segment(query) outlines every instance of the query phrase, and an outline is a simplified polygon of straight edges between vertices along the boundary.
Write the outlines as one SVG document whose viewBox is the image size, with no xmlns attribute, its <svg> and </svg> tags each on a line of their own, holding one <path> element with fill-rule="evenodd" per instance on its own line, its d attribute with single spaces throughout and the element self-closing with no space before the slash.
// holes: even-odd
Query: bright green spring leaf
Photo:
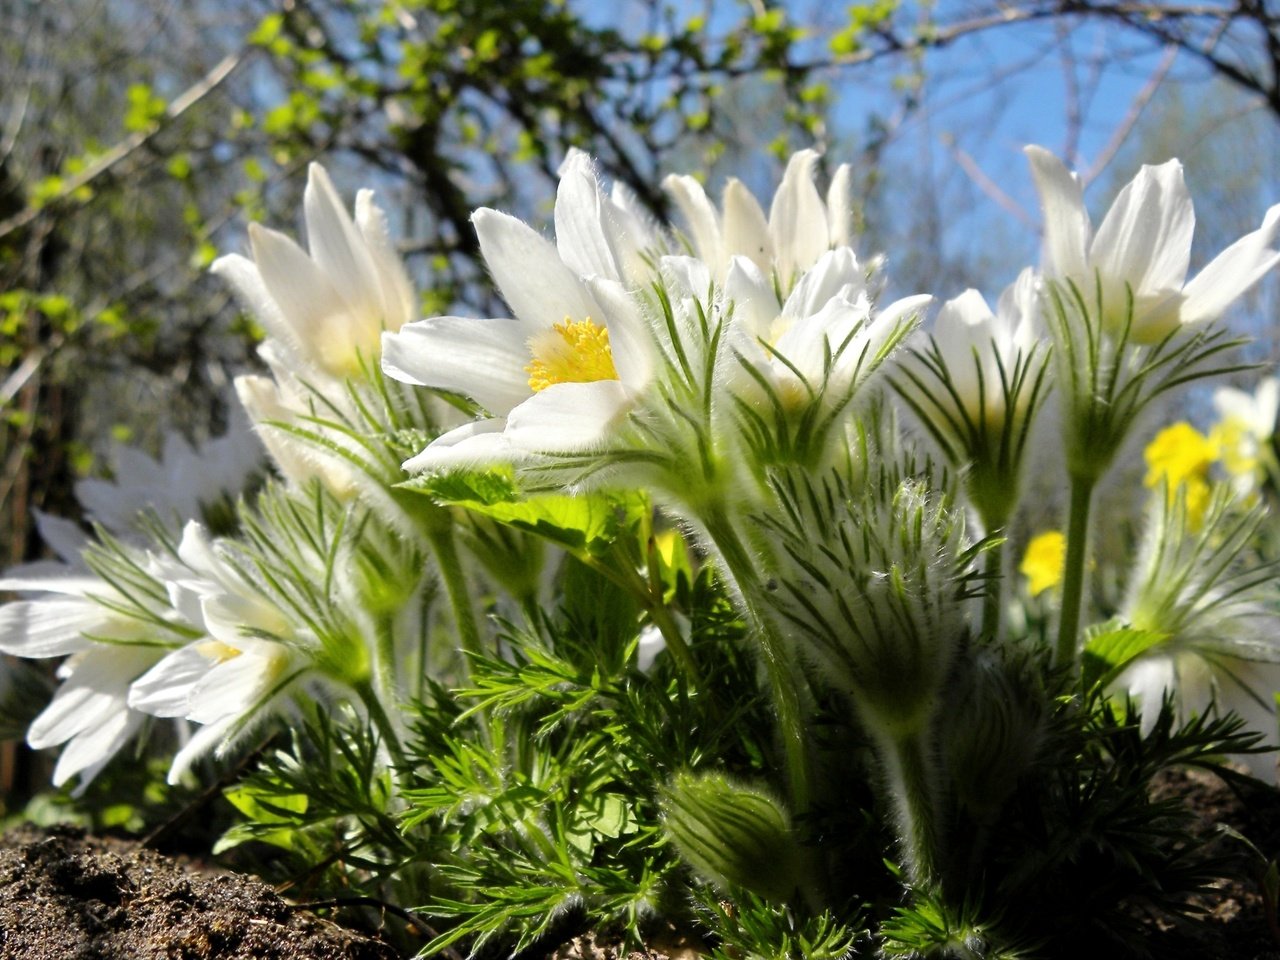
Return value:
<svg viewBox="0 0 1280 960">
<path fill-rule="evenodd" d="M 1082 661 L 1083 677 L 1086 689 L 1111 682 L 1128 664 L 1148 650 L 1168 639 L 1168 633 L 1136 629 L 1110 621 L 1092 628 L 1087 632 Z"/>
</svg>

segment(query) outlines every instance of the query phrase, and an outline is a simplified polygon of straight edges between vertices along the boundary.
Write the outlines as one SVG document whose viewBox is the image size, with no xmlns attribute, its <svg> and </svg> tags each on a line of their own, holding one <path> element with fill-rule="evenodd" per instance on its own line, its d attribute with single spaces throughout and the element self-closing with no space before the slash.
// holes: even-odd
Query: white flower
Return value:
<svg viewBox="0 0 1280 960">
<path fill-rule="evenodd" d="M 746 257 L 767 276 L 776 275 L 780 288 L 786 292 L 800 275 L 811 268 L 828 249 L 850 246 L 852 207 L 850 196 L 850 168 L 842 164 L 832 177 L 825 203 L 812 180 L 819 155 L 815 150 L 801 150 L 790 158 L 766 220 L 761 204 L 740 181 L 730 178 L 724 189 L 721 212 L 714 207 L 700 184 L 693 177 L 672 175 L 664 179 L 664 186 L 684 216 L 695 254 L 709 266 L 717 280 L 725 281 L 734 257 Z"/>
<path fill-rule="evenodd" d="M 221 258 L 212 265 L 214 272 L 229 279 L 271 337 L 282 345 L 282 354 L 290 368 L 302 373 L 316 370 L 338 379 L 360 375 L 362 363 L 377 359 L 382 331 L 397 331 L 416 314 L 415 297 L 403 266 L 391 242 L 384 213 L 374 205 L 371 191 L 361 190 L 357 196 L 354 221 L 349 216 L 322 166 L 311 164 L 304 200 L 310 254 L 283 234 L 252 224 L 249 231 L 253 260 L 235 254 Z"/>
<path fill-rule="evenodd" d="M 1280 253 L 1272 247 L 1280 230 L 1280 204 L 1269 208 L 1260 229 L 1241 238 L 1216 257 L 1192 281 L 1186 281 L 1195 219 L 1191 199 L 1184 182 L 1181 164 L 1174 160 L 1158 166 L 1145 166 L 1121 192 L 1094 235 L 1079 182 L 1056 157 L 1041 148 L 1029 145 L 1026 149 L 1044 212 L 1043 272 L 1048 280 L 1074 283 L 1091 310 L 1101 294 L 1102 328 L 1115 337 L 1123 331 L 1128 315 L 1128 291 L 1132 290 L 1133 310 L 1129 339 L 1140 344 L 1154 344 L 1182 326 L 1215 320 L 1280 260 Z"/>
<path fill-rule="evenodd" d="M 383 371 L 394 379 L 470 396 L 492 417 L 447 433 L 403 466 L 413 472 L 459 464 L 491 462 L 524 451 L 571 451 L 599 445 L 625 416 L 638 392 L 651 380 L 653 366 L 651 337 L 639 303 L 627 289 L 644 241 L 627 230 L 580 154 L 567 161 L 556 204 L 557 239 L 554 245 L 519 220 L 486 208 L 472 216 L 486 263 L 514 318 L 507 319 L 430 318 L 383 336 Z"/>
<path fill-rule="evenodd" d="M 1280 646 L 1275 606 L 1276 565 L 1247 558 L 1267 512 L 1258 504 L 1239 512 L 1225 490 L 1217 490 L 1198 525 L 1191 526 L 1185 494 L 1180 490 L 1172 499 L 1162 490 L 1153 495 L 1148 526 L 1119 620 L 1136 630 L 1152 633 L 1157 640 L 1126 666 L 1109 686 L 1110 690 L 1127 690 L 1142 706 L 1144 730 L 1151 729 L 1166 691 L 1173 694 L 1178 716 L 1185 717 L 1204 711 L 1212 698 L 1220 711 L 1235 710 L 1272 745 L 1278 744 L 1274 692 L 1280 691 Z M 1240 758 L 1260 770 L 1259 759 Z M 1274 770 L 1274 758 L 1266 758 L 1264 766 Z"/>
<path fill-rule="evenodd" d="M 935 318 L 932 334 L 938 355 L 943 361 L 957 400 L 972 423 L 1001 423 L 1005 420 L 1007 388 L 1013 386 L 1012 379 L 1022 360 L 1029 357 L 1037 339 L 1036 320 L 1037 283 L 1034 272 L 1028 269 L 1001 295 L 995 314 L 978 291 L 971 289 L 944 304 Z"/>
<path fill-rule="evenodd" d="M 1246 497 L 1256 489 L 1260 473 L 1268 464 L 1274 468 L 1273 440 L 1275 436 L 1277 415 L 1280 410 L 1280 380 L 1269 376 L 1259 382 L 1256 392 L 1252 394 L 1233 388 L 1224 387 L 1214 391 L 1214 405 L 1221 419 L 1214 427 L 1211 436 L 1218 448 L 1218 455 L 1228 472 L 1233 476 L 1238 493 Z"/>
<path fill-rule="evenodd" d="M 1111 688 L 1127 691 L 1141 711 L 1143 734 L 1149 732 L 1154 724 L 1165 696 L 1174 692 L 1176 714 L 1181 721 L 1204 713 L 1212 704 L 1219 713 L 1234 712 L 1244 720 L 1247 730 L 1262 734 L 1261 745 L 1274 750 L 1280 746 L 1274 697 L 1280 690 L 1280 663 L 1256 661 L 1227 656 L 1206 657 L 1194 650 L 1172 650 L 1141 657 L 1118 676 Z M 1274 751 L 1257 754 L 1241 754 L 1233 758 L 1248 766 L 1254 776 L 1268 780 L 1276 780 L 1276 756 Z"/>
<path fill-rule="evenodd" d="M 190 632 L 177 613 L 164 604 L 135 591 L 132 598 L 81 565 L 67 564 L 17 568 L 0 579 L 0 590 L 17 591 L 29 597 L 0 606 L 0 652 L 25 658 L 42 659 L 71 655 L 57 670 L 62 683 L 49 706 L 32 722 L 27 742 L 37 750 L 66 743 L 52 780 L 56 787 L 78 775 L 81 791 L 139 728 L 144 716 L 128 707 L 128 686 Z M 149 579 L 155 592 L 173 563 L 131 553 L 129 563 L 136 564 L 133 575 Z M 147 609 L 136 607 L 146 601 Z"/>
<path fill-rule="evenodd" d="M 263 449 L 239 410 L 225 434 L 196 447 L 172 430 L 166 434 L 158 460 L 133 447 L 117 446 L 112 453 L 113 480 L 87 479 L 77 483 L 74 491 L 88 518 L 121 536 L 135 531 L 140 514 L 149 509 L 176 531 L 185 520 L 203 515 L 201 510 L 225 497 L 235 498 L 243 489 L 248 478 L 263 465 Z"/>
<path fill-rule="evenodd" d="M 185 575 L 171 579 L 167 587 L 175 607 L 185 611 L 205 636 L 169 653 L 132 684 L 128 697 L 129 707 L 158 717 L 180 717 L 205 725 L 176 755 L 168 777 L 175 783 L 196 759 L 212 749 L 228 744 L 255 719 L 266 715 L 272 702 L 306 667 L 291 646 L 268 637 L 290 638 L 295 632 L 283 614 L 247 583 L 219 555 L 203 528 L 193 521 L 186 527 L 177 553 L 187 568 Z"/>
<path fill-rule="evenodd" d="M 784 410 L 798 410 L 823 397 L 841 406 L 850 392 L 875 370 L 887 349 L 903 331 L 901 327 L 930 303 L 930 296 L 905 297 L 874 315 L 867 292 L 865 274 L 849 247 L 824 252 L 811 269 L 804 273 L 781 305 L 771 281 L 750 259 L 734 257 L 724 289 L 733 310 L 728 341 L 739 362 L 730 366 L 730 389 L 750 402 L 777 401 Z"/>
</svg>

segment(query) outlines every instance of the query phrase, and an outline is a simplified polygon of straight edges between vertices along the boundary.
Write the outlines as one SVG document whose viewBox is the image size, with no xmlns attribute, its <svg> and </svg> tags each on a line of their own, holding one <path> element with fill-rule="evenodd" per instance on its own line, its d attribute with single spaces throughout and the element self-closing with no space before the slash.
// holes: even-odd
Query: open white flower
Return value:
<svg viewBox="0 0 1280 960">
<path fill-rule="evenodd" d="M 776 275 L 781 289 L 787 292 L 798 277 L 813 266 L 827 250 L 851 245 L 852 202 L 850 196 L 850 167 L 841 164 L 832 177 L 825 203 L 814 182 L 814 172 L 820 154 L 813 150 L 801 150 L 789 159 L 781 184 L 773 197 L 767 220 L 759 202 L 739 180 L 730 178 L 724 189 L 721 211 L 716 209 L 697 180 L 690 176 L 668 175 L 663 184 L 684 217 L 695 254 L 709 266 L 717 280 L 724 282 L 735 257 L 746 257 L 767 276 Z"/>
<path fill-rule="evenodd" d="M 377 359 L 382 331 L 397 331 L 415 314 L 415 298 L 403 266 L 391 242 L 384 213 L 373 203 L 372 191 L 362 190 L 357 195 L 354 222 L 347 212 L 325 170 L 312 163 L 303 199 L 310 254 L 285 235 L 254 224 L 248 230 L 254 259 L 232 254 L 215 261 L 213 271 L 231 281 L 248 307 L 283 349 L 282 354 L 292 369 L 301 372 L 317 371 L 339 379 L 359 375 L 362 363 Z"/>
<path fill-rule="evenodd" d="M 141 726 L 144 715 L 128 707 L 128 685 L 192 632 L 176 611 L 140 592 L 130 596 L 78 563 L 17 568 L 0 579 L 0 590 L 21 592 L 25 598 L 0 607 L 0 652 L 33 660 L 68 656 L 57 672 L 62 682 L 53 699 L 28 730 L 28 743 L 37 750 L 65 744 L 52 780 L 56 787 L 77 776 L 81 791 Z M 155 594 L 176 563 L 140 554 L 131 557 L 134 576 L 150 579 Z"/>
<path fill-rule="evenodd" d="M 932 298 L 926 295 L 904 298 L 875 313 L 866 289 L 866 276 L 850 248 L 843 247 L 823 253 L 781 304 L 769 277 L 747 258 L 734 257 L 725 286 L 725 296 L 732 303 L 733 317 L 728 333 L 729 354 L 736 360 L 728 365 L 728 389 L 748 403 L 797 413 L 815 402 L 838 410 L 873 373 Z"/>
<path fill-rule="evenodd" d="M 130 687 L 128 706 L 159 717 L 181 717 L 204 726 L 176 755 L 168 778 L 173 783 L 203 754 L 236 741 L 237 734 L 270 712 L 271 703 L 307 666 L 292 647 L 268 637 L 289 637 L 295 632 L 287 619 L 222 560 L 203 528 L 198 523 L 188 523 L 177 553 L 189 569 L 188 575 L 169 582 L 169 592 L 176 608 L 185 610 L 206 635 L 166 655 Z"/>
<path fill-rule="evenodd" d="M 1215 319 L 1280 261 L 1280 252 L 1273 248 L 1280 229 L 1280 204 L 1269 208 L 1260 228 L 1237 241 L 1212 260 L 1193 280 L 1186 281 L 1195 219 L 1191 198 L 1184 182 L 1181 164 L 1174 159 L 1158 166 L 1145 166 L 1120 193 L 1094 235 L 1080 183 L 1057 158 L 1039 146 L 1026 147 L 1044 212 L 1043 272 L 1048 280 L 1075 283 L 1090 310 L 1097 308 L 1096 297 L 1101 296 L 1102 328 L 1115 337 L 1126 328 L 1130 290 L 1134 305 L 1127 337 L 1138 344 L 1155 344 L 1182 325 L 1202 324 Z"/>
<path fill-rule="evenodd" d="M 583 158 L 572 158 L 565 168 L 556 205 L 557 236 L 555 245 L 515 218 L 484 208 L 473 215 L 484 260 L 514 317 L 507 319 L 432 318 L 406 325 L 401 331 L 383 336 L 383 371 L 394 379 L 470 396 L 492 417 L 445 434 L 404 465 L 411 472 L 507 459 L 523 450 L 582 450 L 598 445 L 614 429 L 653 374 L 652 338 L 639 304 L 628 289 L 644 239 L 626 231 Z"/>
<path fill-rule="evenodd" d="M 263 465 L 263 450 L 242 412 L 236 408 L 226 433 L 195 447 L 176 432 L 166 432 L 160 457 L 154 458 L 134 447 L 116 446 L 111 457 L 114 470 L 113 480 L 87 479 L 77 482 L 74 493 L 90 519 L 120 536 L 135 531 L 140 513 L 150 510 L 176 532 L 185 520 L 202 516 L 202 509 L 224 498 L 234 498 L 242 492 L 249 477 Z"/>
</svg>

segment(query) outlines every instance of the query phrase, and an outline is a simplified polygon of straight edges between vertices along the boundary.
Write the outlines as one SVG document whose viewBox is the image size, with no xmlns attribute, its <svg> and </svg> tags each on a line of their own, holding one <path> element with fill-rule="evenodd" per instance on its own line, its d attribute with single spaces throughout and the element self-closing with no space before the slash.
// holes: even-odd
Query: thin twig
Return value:
<svg viewBox="0 0 1280 960">
<path fill-rule="evenodd" d="M 77 190 L 91 183 L 110 171 L 151 141 L 163 130 L 222 83 L 245 59 L 246 51 L 242 49 L 226 56 L 197 82 L 172 101 L 165 110 L 164 119 L 148 129 L 134 132 L 89 164 L 81 171 L 65 179 L 57 193 L 42 204 L 28 206 L 0 223 L 0 239 L 30 224 L 50 205 L 65 200 Z"/>
</svg>

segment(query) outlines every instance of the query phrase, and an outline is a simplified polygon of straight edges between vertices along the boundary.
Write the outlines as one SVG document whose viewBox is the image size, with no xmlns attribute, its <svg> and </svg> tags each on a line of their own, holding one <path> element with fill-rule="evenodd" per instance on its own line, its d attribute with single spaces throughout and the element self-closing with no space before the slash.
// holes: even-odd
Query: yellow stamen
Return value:
<svg viewBox="0 0 1280 960">
<path fill-rule="evenodd" d="M 596 324 L 589 317 L 578 322 L 566 317 L 565 321 L 540 334 L 529 342 L 533 360 L 523 369 L 529 376 L 528 385 L 536 393 L 554 384 L 575 382 L 580 383 L 619 379 L 613 360 L 607 327 Z"/>
<path fill-rule="evenodd" d="M 210 639 L 201 643 L 197 648 L 201 654 L 218 663 L 223 663 L 241 655 L 242 651 L 215 639 Z"/>
</svg>

